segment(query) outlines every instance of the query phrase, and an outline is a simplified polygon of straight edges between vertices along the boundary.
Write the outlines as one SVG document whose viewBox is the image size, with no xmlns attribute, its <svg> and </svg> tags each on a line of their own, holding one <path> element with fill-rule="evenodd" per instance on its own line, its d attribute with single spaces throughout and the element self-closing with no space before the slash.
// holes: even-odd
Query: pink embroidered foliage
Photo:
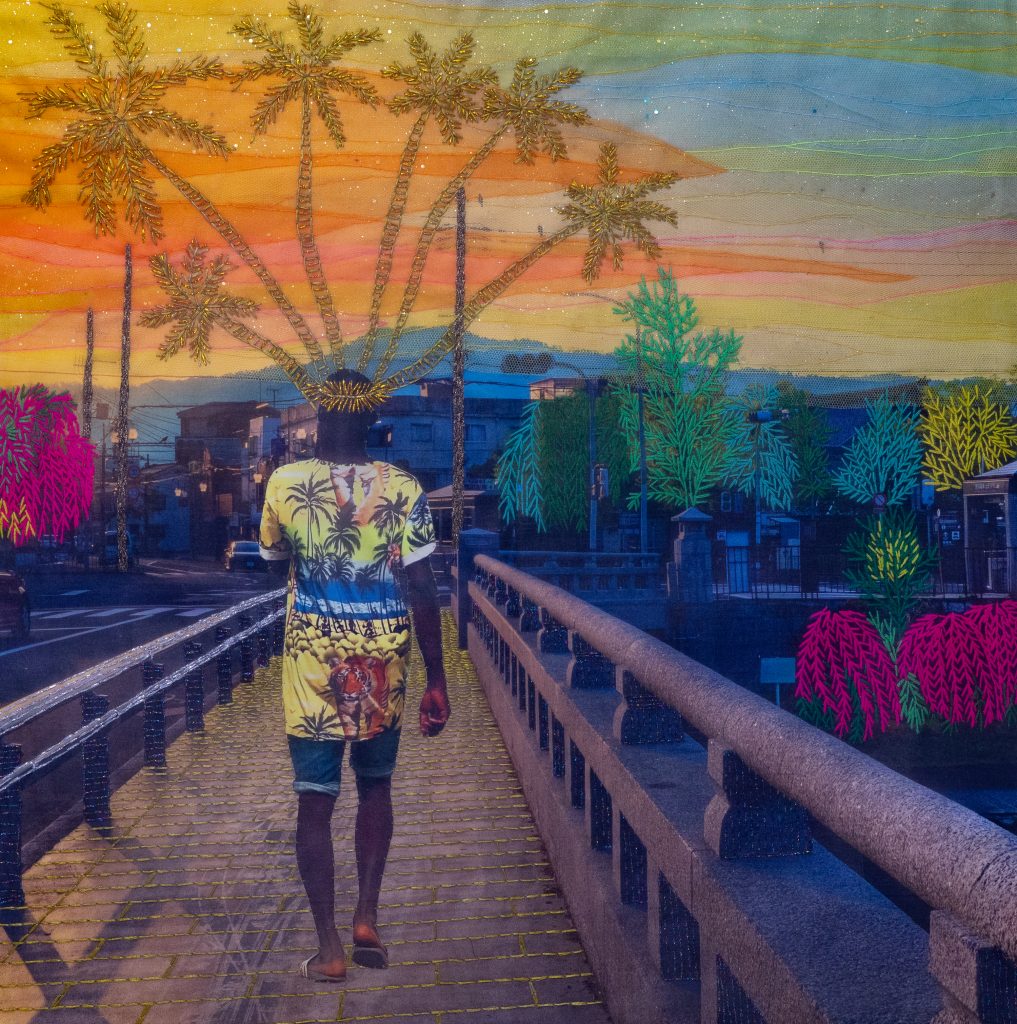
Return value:
<svg viewBox="0 0 1017 1024">
<path fill-rule="evenodd" d="M 13 389 L 0 389 L 0 536 L 20 545 L 43 534 L 52 534 L 59 541 L 82 520 L 92 502 L 95 450 L 91 442 L 81 436 L 72 398 L 69 394 L 51 392 L 41 384 Z"/>
<path fill-rule="evenodd" d="M 922 616 L 910 626 L 901 642 L 898 669 L 901 675 L 913 674 L 931 711 L 951 723 L 973 726 L 992 724 L 1003 719 L 1009 707 L 1017 701 L 1017 601 L 1004 601 L 973 607 L 962 613 Z"/>
<path fill-rule="evenodd" d="M 848 610 L 834 611 L 822 609 L 810 618 L 798 651 L 795 696 L 809 703 L 819 697 L 824 711 L 834 715 L 834 732 L 842 737 L 850 731 L 857 701 L 863 723 L 863 739 L 870 738 L 878 721 L 881 731 L 901 721 L 901 707 L 894 666 L 876 629 L 863 613 Z"/>
</svg>

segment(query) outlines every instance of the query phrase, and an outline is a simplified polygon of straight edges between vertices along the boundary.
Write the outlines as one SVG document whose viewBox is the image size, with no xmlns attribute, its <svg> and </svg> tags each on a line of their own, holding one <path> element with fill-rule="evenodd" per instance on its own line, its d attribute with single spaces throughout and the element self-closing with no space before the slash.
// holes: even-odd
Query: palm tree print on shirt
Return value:
<svg viewBox="0 0 1017 1024">
<path fill-rule="evenodd" d="M 314 459 L 283 466 L 269 479 L 260 541 L 267 551 L 289 553 L 293 559 L 290 608 L 287 623 L 283 689 L 288 733 L 317 739 L 368 738 L 343 736 L 351 721 L 375 734 L 381 729 L 399 727 L 405 690 L 405 662 L 409 648 L 409 617 L 399 576 L 403 565 L 430 553 L 436 543 L 425 495 L 415 478 L 388 464 L 338 465 Z M 379 658 L 385 665 L 388 702 L 383 714 L 337 717 L 329 695 L 329 673 L 340 663 L 363 656 Z"/>
</svg>

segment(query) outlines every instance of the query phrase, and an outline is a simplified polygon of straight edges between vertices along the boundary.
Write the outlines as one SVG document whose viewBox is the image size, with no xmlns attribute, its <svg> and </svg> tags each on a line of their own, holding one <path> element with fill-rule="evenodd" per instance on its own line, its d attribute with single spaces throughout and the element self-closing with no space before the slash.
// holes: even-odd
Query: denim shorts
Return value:
<svg viewBox="0 0 1017 1024">
<path fill-rule="evenodd" d="M 294 792 L 316 792 L 338 797 L 340 790 L 342 764 L 347 743 L 343 740 L 314 740 L 287 734 L 287 738 L 294 771 Z M 351 742 L 349 764 L 356 776 L 364 778 L 386 778 L 392 775 L 395 767 L 400 737 L 400 729 L 387 730 L 368 740 Z"/>
</svg>

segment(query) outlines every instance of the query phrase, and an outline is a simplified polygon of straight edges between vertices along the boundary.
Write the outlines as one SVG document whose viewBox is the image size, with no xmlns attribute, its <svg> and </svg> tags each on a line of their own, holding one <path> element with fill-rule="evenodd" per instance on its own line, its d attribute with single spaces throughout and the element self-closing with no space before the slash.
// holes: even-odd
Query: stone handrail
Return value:
<svg viewBox="0 0 1017 1024">
<path fill-rule="evenodd" d="M 931 968 L 951 1016 L 936 1019 L 943 1022 L 1013 1021 L 1017 1006 L 1017 894 L 1017 839 L 978 815 L 883 766 L 866 755 L 781 710 L 654 638 L 548 583 L 486 555 L 476 555 L 473 565 L 482 582 L 470 584 L 475 619 L 501 671 L 516 672 L 526 650 L 518 642 L 540 625 L 538 651 L 571 655 L 564 684 L 583 687 L 578 678 L 605 674 L 623 695 L 615 720 L 615 738 L 627 743 L 621 723 L 655 701 L 657 717 L 671 709 L 709 739 L 709 773 L 721 788 L 706 810 L 702 836 L 718 858 L 791 855 L 811 849 L 805 812 L 932 907 Z M 992 1004 L 994 987 L 1003 986 L 994 999 L 1013 1002 L 1000 1016 L 981 1016 L 986 997 Z M 739 838 L 739 822 L 750 822 L 760 835 Z M 596 772 L 610 774 L 606 764 Z"/>
</svg>

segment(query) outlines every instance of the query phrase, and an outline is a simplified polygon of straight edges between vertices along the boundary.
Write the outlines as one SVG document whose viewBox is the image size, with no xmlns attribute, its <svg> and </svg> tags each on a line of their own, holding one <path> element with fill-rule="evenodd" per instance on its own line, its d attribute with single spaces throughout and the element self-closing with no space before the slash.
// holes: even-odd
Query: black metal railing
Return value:
<svg viewBox="0 0 1017 1024">
<path fill-rule="evenodd" d="M 111 769 L 110 731 L 139 711 L 143 713 L 141 750 L 146 767 L 166 767 L 166 695 L 181 682 L 184 687 L 185 729 L 196 733 L 204 728 L 204 668 L 214 662 L 217 670 L 216 702 L 226 705 L 232 701 L 235 654 L 239 654 L 239 677 L 246 682 L 254 676 L 255 664 L 267 665 L 271 653 L 281 654 L 285 588 L 243 602 L 94 667 L 19 701 L 0 713 L 0 906 L 23 905 L 22 872 L 22 794 L 24 789 L 75 755 L 81 755 L 80 791 L 83 819 L 97 829 L 110 826 Z M 31 725 L 35 731 L 52 732 L 53 725 L 44 723 L 43 716 L 54 715 L 58 729 L 74 699 L 80 703 L 82 724 L 24 759 L 22 744 L 7 741 Z M 141 666 L 142 688 L 114 705 L 108 695 L 95 691 Z M 182 644 L 185 663 L 168 673 L 156 657 Z M 211 630 L 216 632 L 212 645 L 205 651 L 198 639 Z M 238 628 L 235 632 L 229 627 L 234 619 Z"/>
</svg>

